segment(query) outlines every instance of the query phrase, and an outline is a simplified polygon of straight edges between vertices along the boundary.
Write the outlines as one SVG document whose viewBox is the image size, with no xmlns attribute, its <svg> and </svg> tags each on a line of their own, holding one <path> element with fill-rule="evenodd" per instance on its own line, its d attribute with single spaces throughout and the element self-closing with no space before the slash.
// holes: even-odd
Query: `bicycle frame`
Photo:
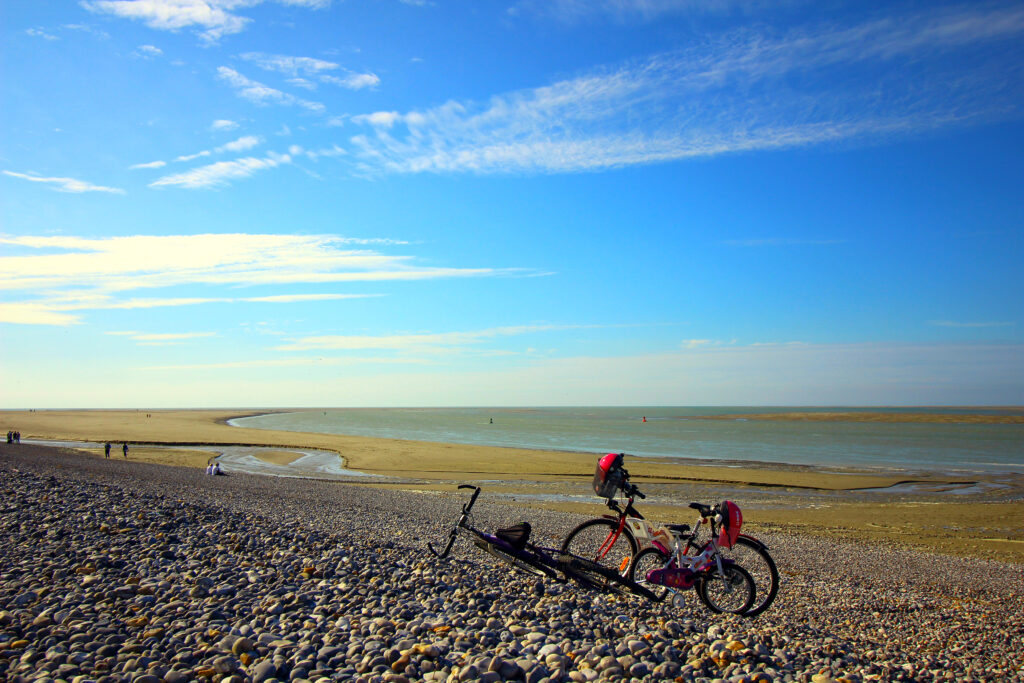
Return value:
<svg viewBox="0 0 1024 683">
<path fill-rule="evenodd" d="M 630 531 L 638 541 L 642 538 L 649 541 L 648 524 L 634 520 L 644 520 L 642 514 L 633 507 L 634 495 L 631 494 L 624 508 L 615 499 L 609 499 L 606 504 L 611 509 L 619 514 L 615 516 L 609 515 L 603 515 L 604 518 L 617 521 L 617 527 L 599 548 L 596 556 L 599 561 L 604 558 L 618 540 L 627 524 L 629 524 Z M 620 567 L 620 572 L 624 570 L 624 567 Z M 638 535 L 638 530 L 642 535 Z"/>
</svg>

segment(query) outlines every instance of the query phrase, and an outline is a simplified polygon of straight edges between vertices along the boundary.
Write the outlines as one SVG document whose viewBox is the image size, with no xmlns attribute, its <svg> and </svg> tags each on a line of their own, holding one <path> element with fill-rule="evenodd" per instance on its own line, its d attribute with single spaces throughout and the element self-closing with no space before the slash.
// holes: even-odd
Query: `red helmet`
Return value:
<svg viewBox="0 0 1024 683">
<path fill-rule="evenodd" d="M 624 480 L 624 476 L 622 466 L 624 454 L 609 453 L 599 459 L 594 476 L 593 487 L 596 494 L 602 497 L 609 498 L 614 497 L 617 493 Z"/>
<path fill-rule="evenodd" d="M 726 548 L 732 548 L 740 533 L 740 529 L 742 525 L 742 514 L 740 508 L 730 501 L 725 501 L 720 504 L 718 511 L 722 518 L 719 537 L 717 543 Z"/>
<path fill-rule="evenodd" d="M 598 468 L 607 475 L 613 469 L 621 468 L 624 458 L 624 454 L 620 453 L 610 453 L 599 459 Z"/>
</svg>

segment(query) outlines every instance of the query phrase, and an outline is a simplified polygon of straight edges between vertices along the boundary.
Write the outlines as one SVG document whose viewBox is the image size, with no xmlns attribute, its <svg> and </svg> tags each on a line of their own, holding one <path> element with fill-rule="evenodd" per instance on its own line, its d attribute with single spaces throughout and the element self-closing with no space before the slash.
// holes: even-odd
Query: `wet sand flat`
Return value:
<svg viewBox="0 0 1024 683">
<path fill-rule="evenodd" d="M 690 499 L 711 502 L 726 496 L 742 503 L 750 528 L 783 529 L 816 535 L 835 535 L 964 555 L 1024 561 L 1024 475 L 979 475 L 968 478 L 919 473 L 821 470 L 801 466 L 674 463 L 663 459 L 631 458 L 627 463 L 635 482 L 654 497 L 641 507 L 652 520 L 690 522 L 692 515 L 685 505 Z M 457 483 L 474 482 L 523 506 L 600 514 L 605 509 L 589 490 L 596 454 L 555 452 L 335 435 L 236 428 L 225 423 L 242 411 L 219 410 L 189 411 L 25 411 L 0 413 L 24 438 L 130 442 L 130 457 L 189 467 L 204 467 L 210 454 L 199 449 L 203 445 L 245 445 L 269 447 L 268 461 L 286 467 L 301 463 L 300 454 L 288 449 L 320 449 L 338 453 L 347 468 L 392 478 L 386 482 L 366 482 L 366 486 L 420 490 L 452 491 Z M 160 445 L 196 446 L 187 452 L 159 449 Z M 910 494 L 902 491 L 909 483 L 916 487 Z M 976 488 L 983 493 L 956 493 Z"/>
</svg>

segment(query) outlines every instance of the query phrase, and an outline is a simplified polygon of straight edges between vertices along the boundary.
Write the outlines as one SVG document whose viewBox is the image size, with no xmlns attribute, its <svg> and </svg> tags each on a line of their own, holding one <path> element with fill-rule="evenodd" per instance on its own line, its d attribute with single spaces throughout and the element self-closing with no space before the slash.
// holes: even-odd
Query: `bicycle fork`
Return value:
<svg viewBox="0 0 1024 683">
<path fill-rule="evenodd" d="M 625 518 L 620 518 L 617 528 L 612 532 L 598 550 L 596 561 L 604 560 L 604 558 L 615 544 L 620 536 L 625 524 Z M 622 559 L 617 570 L 619 574 L 623 574 L 628 568 L 632 560 L 632 556 L 628 555 Z"/>
</svg>

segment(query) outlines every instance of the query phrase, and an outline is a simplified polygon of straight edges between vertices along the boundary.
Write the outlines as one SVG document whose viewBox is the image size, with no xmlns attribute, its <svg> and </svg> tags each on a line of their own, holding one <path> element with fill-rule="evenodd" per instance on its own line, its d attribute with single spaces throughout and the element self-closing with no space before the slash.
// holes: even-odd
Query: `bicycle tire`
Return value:
<svg viewBox="0 0 1024 683">
<path fill-rule="evenodd" d="M 531 562 L 509 551 L 503 547 L 481 538 L 475 538 L 473 541 L 479 548 L 505 562 L 524 574 L 554 579 L 558 579 L 558 574 L 554 569 L 543 564 Z"/>
<path fill-rule="evenodd" d="M 629 579 L 651 591 L 658 601 L 662 601 L 669 592 L 669 587 L 648 583 L 646 577 L 649 571 L 662 568 L 666 565 L 670 556 L 651 546 L 636 555 L 629 569 Z"/>
<path fill-rule="evenodd" d="M 583 558 L 563 555 L 563 559 L 560 563 L 564 573 L 583 585 L 605 592 L 612 592 L 624 595 L 636 595 L 654 601 L 658 601 L 657 597 L 647 588 L 620 574 L 614 569 Z"/>
<path fill-rule="evenodd" d="M 697 582 L 696 588 L 699 599 L 714 613 L 726 613 L 745 615 L 753 603 L 756 595 L 754 580 L 744 568 L 738 565 L 730 563 L 723 565 L 724 579 L 714 567 L 702 573 Z M 734 598 L 729 602 L 723 596 Z"/>
<path fill-rule="evenodd" d="M 586 521 L 579 525 L 568 534 L 561 547 L 561 552 L 588 560 L 613 569 L 621 575 L 628 575 L 629 567 L 638 551 L 637 542 L 628 526 L 624 526 L 615 543 L 599 558 L 600 549 L 618 528 L 618 521 L 601 518 Z"/>
<path fill-rule="evenodd" d="M 746 570 L 754 580 L 756 593 L 755 600 L 752 606 L 744 615 L 750 617 L 756 616 L 764 612 L 773 602 L 776 597 L 779 586 L 779 572 L 765 545 L 756 539 L 740 535 L 731 549 L 720 548 L 723 558 L 731 559 Z"/>
</svg>

